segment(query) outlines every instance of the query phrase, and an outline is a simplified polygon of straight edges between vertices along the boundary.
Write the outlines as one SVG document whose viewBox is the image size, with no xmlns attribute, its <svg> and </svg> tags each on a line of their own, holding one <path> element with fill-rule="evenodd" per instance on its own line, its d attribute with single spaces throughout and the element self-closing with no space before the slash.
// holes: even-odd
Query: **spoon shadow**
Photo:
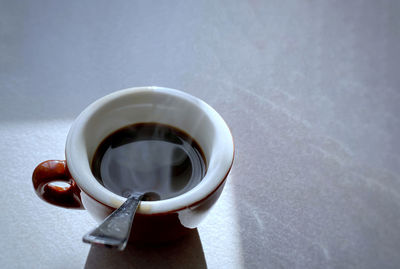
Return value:
<svg viewBox="0 0 400 269">
<path fill-rule="evenodd" d="M 92 246 L 89 252 L 84 269 L 113 268 L 180 268 L 203 269 L 207 267 L 201 242 L 197 229 L 194 229 L 183 238 L 175 242 L 170 243 L 157 246 L 139 246 L 128 244 L 124 251 L 119 251 L 115 249 L 110 249 L 100 246 Z"/>
</svg>

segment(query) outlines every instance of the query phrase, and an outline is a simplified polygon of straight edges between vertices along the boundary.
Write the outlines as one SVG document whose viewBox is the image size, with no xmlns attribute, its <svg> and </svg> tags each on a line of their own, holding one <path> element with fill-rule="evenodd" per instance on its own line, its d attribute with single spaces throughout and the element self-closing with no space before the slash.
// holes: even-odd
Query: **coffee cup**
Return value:
<svg viewBox="0 0 400 269">
<path fill-rule="evenodd" d="M 135 215 L 130 240 L 136 242 L 157 243 L 175 240 L 197 226 L 201 222 L 218 199 L 223 189 L 234 159 L 234 146 L 231 133 L 225 121 L 214 109 L 203 101 L 189 94 L 173 89 L 158 87 L 138 87 L 117 91 L 99 99 L 87 107 L 75 120 L 68 133 L 65 149 L 66 160 L 50 160 L 40 163 L 35 169 L 32 176 L 33 186 L 38 196 L 51 204 L 67 208 L 86 209 L 96 220 L 100 222 L 126 201 L 125 197 L 116 194 L 104 187 L 94 176 L 91 169 L 91 162 L 97 148 L 104 138 L 116 130 L 135 123 L 160 123 L 179 128 L 195 139 L 203 151 L 207 167 L 207 171 L 202 179 L 195 187 L 184 193 L 168 199 L 153 201 L 142 201 Z"/>
</svg>

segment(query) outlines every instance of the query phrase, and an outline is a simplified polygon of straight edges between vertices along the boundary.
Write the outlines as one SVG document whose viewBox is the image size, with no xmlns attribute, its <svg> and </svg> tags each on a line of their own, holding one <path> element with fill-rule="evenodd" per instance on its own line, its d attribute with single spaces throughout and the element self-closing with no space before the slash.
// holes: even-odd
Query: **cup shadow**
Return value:
<svg viewBox="0 0 400 269">
<path fill-rule="evenodd" d="M 113 249 L 109 249 L 99 246 L 92 246 L 89 252 L 84 269 L 115 268 L 181 268 L 202 269 L 207 268 L 207 266 L 200 238 L 197 229 L 194 229 L 181 239 L 171 243 L 155 246 L 137 246 L 130 243 L 123 252 Z"/>
</svg>

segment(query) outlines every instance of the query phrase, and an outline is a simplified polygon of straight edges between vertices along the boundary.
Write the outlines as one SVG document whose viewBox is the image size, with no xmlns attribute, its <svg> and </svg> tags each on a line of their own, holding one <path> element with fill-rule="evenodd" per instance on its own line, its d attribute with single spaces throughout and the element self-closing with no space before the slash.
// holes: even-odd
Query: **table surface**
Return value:
<svg viewBox="0 0 400 269">
<path fill-rule="evenodd" d="M 400 1 L 265 1 L 259 0 L 237 1 L 17 1 L 0 1 L 0 178 L 1 182 L 0 257 L 1 268 L 321 268 L 400 268 L 400 259 L 400 135 L 400 52 Z M 157 85 L 184 90 L 206 101 L 223 116 L 232 130 L 236 146 L 236 160 L 222 196 L 205 221 L 185 239 L 175 244 L 156 248 L 130 247 L 123 253 L 89 246 L 81 242 L 82 235 L 96 225 L 88 213 L 55 207 L 40 200 L 33 192 L 30 175 L 37 164 L 45 159 L 63 159 L 65 138 L 73 119 L 91 102 L 115 90 L 141 85 Z"/>
</svg>

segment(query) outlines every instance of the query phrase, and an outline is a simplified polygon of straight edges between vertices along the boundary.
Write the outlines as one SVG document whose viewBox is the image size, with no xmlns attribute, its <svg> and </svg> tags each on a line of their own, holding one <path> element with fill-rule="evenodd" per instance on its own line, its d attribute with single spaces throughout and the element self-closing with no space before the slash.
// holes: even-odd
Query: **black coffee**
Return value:
<svg viewBox="0 0 400 269">
<path fill-rule="evenodd" d="M 114 132 L 104 139 L 98 147 L 94 155 L 91 168 L 94 175 L 106 188 L 119 195 L 127 197 L 135 191 L 148 193 L 144 199 L 149 200 L 167 199 L 181 194 L 188 191 L 197 185 L 206 174 L 206 165 L 204 155 L 198 143 L 186 133 L 174 127 L 156 123 L 139 123 L 122 128 Z"/>
</svg>

